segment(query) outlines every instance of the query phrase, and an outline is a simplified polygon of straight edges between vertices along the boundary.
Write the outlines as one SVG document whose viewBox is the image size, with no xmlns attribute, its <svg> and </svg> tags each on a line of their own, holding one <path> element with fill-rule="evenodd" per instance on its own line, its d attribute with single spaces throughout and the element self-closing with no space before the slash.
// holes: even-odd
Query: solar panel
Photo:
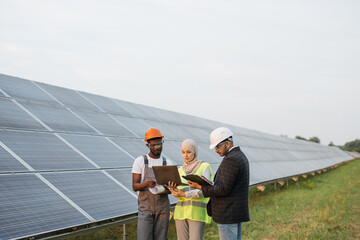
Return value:
<svg viewBox="0 0 360 240">
<path fill-rule="evenodd" d="M 73 113 L 74 112 L 78 115 L 84 120 L 99 131 L 101 134 L 106 135 L 114 136 L 131 137 L 136 137 L 136 135 L 127 129 L 115 120 L 110 117 L 106 114 L 99 112 L 90 112 L 77 110 L 73 110 Z"/>
<path fill-rule="evenodd" d="M 124 116 L 133 116 L 127 110 L 120 105 L 113 101 L 112 99 L 101 96 L 96 95 L 83 92 L 79 92 L 80 94 L 86 98 L 96 106 L 98 107 L 98 110 L 101 110 L 108 113 L 121 115 Z"/>
<path fill-rule="evenodd" d="M 91 222 L 37 177 L 33 174 L 0 174 L 0 232 L 0 239 L 15 239 L 30 236 L 41 233 L 53 231 L 55 229 L 61 229 L 79 225 Z"/>
<path fill-rule="evenodd" d="M 0 140 L 34 169 L 39 171 L 62 170 L 85 169 L 94 168 L 94 166 L 76 152 L 53 134 L 49 133 L 37 132 L 13 131 L 5 130 L 0 130 Z"/>
<path fill-rule="evenodd" d="M 37 237 L 45 232 L 53 236 L 57 235 L 57 231 L 70 231 L 74 227 L 94 223 L 99 224 L 119 218 L 133 216 L 137 211 L 136 193 L 132 191 L 132 178 L 131 169 L 134 159 L 150 152 L 143 139 L 145 131 L 151 127 L 158 127 L 165 136 L 163 154 L 179 166 L 183 163 L 180 146 L 182 141 L 189 138 L 195 140 L 198 145 L 198 159 L 210 162 L 214 175 L 220 164 L 222 159 L 214 150 L 209 149 L 209 134 L 215 127 L 228 126 L 234 133 L 234 144 L 239 145 L 249 159 L 250 167 L 250 181 L 251 185 L 322 169 L 353 158 L 336 147 L 330 147 L 315 143 L 281 137 L 180 113 L 76 91 L 0 74 L 0 239 L 14 239 L 31 236 Z M 175 203 L 176 199 L 170 196 L 170 202 Z"/>
<path fill-rule="evenodd" d="M 62 137 L 72 145 L 82 152 L 85 155 L 94 162 L 101 168 L 129 167 L 131 167 L 133 163 L 133 159 L 127 154 L 119 148 L 109 141 L 103 137 L 95 136 L 82 135 L 64 134 L 59 135 Z"/>
<path fill-rule="evenodd" d="M 74 90 L 64 88 L 50 85 L 42 83 L 36 83 L 37 85 L 46 91 L 46 92 L 59 101 L 64 105 L 68 107 L 75 108 L 95 110 L 97 110 L 97 108 L 90 103 Z"/>
<path fill-rule="evenodd" d="M 6 75 L 0 74 L 0 89 L 4 91 L 13 98 L 30 100 L 44 102 L 53 104 L 58 105 L 58 103 L 53 99 L 46 94 L 40 89 L 34 85 L 31 81 L 22 79 L 21 78 L 11 77 Z"/>
<path fill-rule="evenodd" d="M 69 132 L 74 133 L 97 134 L 95 130 L 90 127 L 67 109 L 63 107 L 59 106 L 57 107 L 46 105 L 26 102 L 22 102 L 21 105 L 23 106 L 54 131 Z"/>
<path fill-rule="evenodd" d="M 138 119 L 134 117 L 128 117 L 116 115 L 112 116 L 128 129 L 135 134 L 140 137 L 144 137 L 145 133 L 151 126 L 150 126 L 143 121 L 142 119 Z"/>
<path fill-rule="evenodd" d="M 109 178 L 101 171 L 90 171 L 88 172 L 73 172 L 51 173 L 42 174 L 44 177 L 86 212 L 93 218 L 98 221 L 132 213 L 137 211 L 137 204 L 134 204 L 135 197 L 133 196 L 124 189 Z"/>
<path fill-rule="evenodd" d="M 15 158 L 1 147 L 0 148 L 0 160 L 1 158 L 0 165 L 0 172 L 20 172 L 27 171 L 27 168 L 26 168 Z"/>
<path fill-rule="evenodd" d="M 0 127 L 3 128 L 28 129 L 26 130 L 46 130 L 46 128 L 44 127 L 35 120 L 28 114 L 17 105 L 9 99 L 6 99 L 0 98 Z"/>
</svg>

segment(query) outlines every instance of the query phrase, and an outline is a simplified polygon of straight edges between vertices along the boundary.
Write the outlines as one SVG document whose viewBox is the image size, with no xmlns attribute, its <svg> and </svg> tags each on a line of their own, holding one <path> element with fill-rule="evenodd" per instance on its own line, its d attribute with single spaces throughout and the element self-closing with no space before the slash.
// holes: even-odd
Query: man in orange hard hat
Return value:
<svg viewBox="0 0 360 240">
<path fill-rule="evenodd" d="M 158 128 L 150 128 L 145 134 L 145 142 L 150 151 L 148 154 L 139 157 L 135 159 L 132 170 L 132 182 L 133 190 L 139 192 L 138 201 L 138 214 L 137 237 L 138 240 L 166 240 L 169 221 L 170 205 L 168 195 L 171 192 L 167 189 L 162 192 L 158 191 L 156 195 L 151 192 L 156 187 L 156 183 L 154 173 L 151 166 L 174 165 L 170 160 L 162 156 L 163 139 L 164 137 Z M 163 189 L 162 186 L 157 189 Z"/>
</svg>

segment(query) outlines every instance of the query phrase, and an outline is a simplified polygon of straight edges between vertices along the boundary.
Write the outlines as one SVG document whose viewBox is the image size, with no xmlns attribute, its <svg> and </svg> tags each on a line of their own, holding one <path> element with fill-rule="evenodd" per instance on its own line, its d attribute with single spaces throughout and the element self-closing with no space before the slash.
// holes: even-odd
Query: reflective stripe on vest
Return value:
<svg viewBox="0 0 360 240">
<path fill-rule="evenodd" d="M 175 205 L 178 206 L 186 206 L 190 205 L 199 207 L 206 208 L 206 204 L 208 204 L 203 202 L 187 201 L 177 201 L 179 202 Z"/>
<path fill-rule="evenodd" d="M 209 198 L 201 198 L 195 199 L 179 198 L 176 206 L 175 207 L 174 219 L 178 219 L 180 220 L 187 219 L 209 223 L 211 222 L 211 217 L 207 216 L 206 207 Z M 203 162 L 200 166 L 193 174 L 202 175 L 208 167 L 210 171 L 211 180 L 213 180 L 213 176 L 210 164 Z M 178 188 L 185 192 L 193 189 L 188 186 L 179 186 Z M 179 169 L 179 175 L 182 176 L 186 175 L 181 166 Z M 182 178 L 183 183 L 187 184 L 187 180 Z"/>
</svg>

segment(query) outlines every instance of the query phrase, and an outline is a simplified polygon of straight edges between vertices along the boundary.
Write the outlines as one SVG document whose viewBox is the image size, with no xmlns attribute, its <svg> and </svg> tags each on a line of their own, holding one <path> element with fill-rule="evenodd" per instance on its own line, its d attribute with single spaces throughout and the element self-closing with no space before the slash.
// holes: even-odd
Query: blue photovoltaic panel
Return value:
<svg viewBox="0 0 360 240">
<path fill-rule="evenodd" d="M 57 230 L 90 222 L 82 214 L 36 177 L 31 171 L 49 171 L 40 173 L 59 189 L 65 196 L 76 204 L 87 214 L 97 221 L 137 213 L 137 201 L 132 190 L 132 178 L 131 169 L 135 158 L 150 153 L 143 139 L 145 132 L 151 127 L 158 127 L 165 136 L 163 154 L 179 166 L 183 163 L 180 146 L 183 140 L 190 138 L 198 143 L 198 160 L 210 162 L 214 175 L 222 160 L 214 149 L 209 150 L 209 135 L 213 129 L 222 126 L 229 127 L 234 133 L 234 146 L 239 145 L 249 160 L 250 166 L 250 184 L 252 185 L 318 170 L 352 159 L 348 154 L 335 147 L 330 147 L 310 142 L 276 136 L 219 122 L 148 106 L 136 104 L 40 83 L 25 80 L 0 74 L 0 88 L 11 97 L 0 91 L 0 159 L 0 239 L 11 239 L 51 232 L 55 235 Z M 22 109 L 14 103 L 15 100 L 52 129 L 47 129 L 37 122 Z M 28 170 L 21 164 L 22 160 L 30 166 Z M 176 199 L 170 196 L 170 202 L 175 203 Z M 15 159 L 16 154 L 22 159 Z M 56 134 L 51 131 L 62 132 Z"/>
<path fill-rule="evenodd" d="M 72 108 L 81 108 L 86 109 L 97 110 L 97 108 L 90 103 L 88 101 L 75 91 L 73 90 L 55 86 L 37 82 L 37 84 L 52 96 L 66 106 Z"/>
<path fill-rule="evenodd" d="M 158 121 L 159 119 L 152 113 L 147 108 L 149 107 L 140 104 L 136 104 L 117 100 L 117 104 L 118 102 L 120 105 L 134 116 L 143 119 L 147 119 L 154 120 Z"/>
<path fill-rule="evenodd" d="M 46 128 L 44 127 L 28 114 L 13 102 L 10 99 L 0 98 L 0 127 L 5 128 L 9 128 L 33 130 L 46 130 Z"/>
<path fill-rule="evenodd" d="M 26 168 L 16 159 L 4 149 L 0 146 L 0 172 L 12 172 L 27 171 L 27 168 Z"/>
<path fill-rule="evenodd" d="M 61 134 L 62 137 L 79 150 L 94 162 L 101 168 L 117 167 L 132 166 L 133 162 L 133 159 L 113 144 L 103 137 L 95 136 L 74 135 L 66 134 Z"/>
<path fill-rule="evenodd" d="M 98 112 L 88 112 L 76 110 L 73 111 L 77 114 L 88 123 L 92 126 L 94 127 L 103 134 L 106 135 L 124 137 L 136 137 L 136 136 L 120 124 L 110 117 L 104 113 Z"/>
<path fill-rule="evenodd" d="M 20 157 L 35 170 L 61 170 L 83 169 L 96 168 L 53 134 L 49 133 L 24 132 L 18 131 L 14 131 L 0 130 L 0 139 L 3 143 Z"/>
<path fill-rule="evenodd" d="M 202 160 L 211 163 L 216 163 L 220 162 L 222 158 L 212 149 L 212 150 L 209 149 L 208 144 L 200 143 L 197 144 L 198 148 L 198 152 L 199 156 L 198 155 L 199 160 Z"/>
<path fill-rule="evenodd" d="M 181 129 L 176 128 L 176 125 L 174 124 L 169 124 L 164 122 L 160 122 L 148 120 L 145 120 L 146 123 L 151 127 L 160 129 L 162 134 L 164 135 L 164 139 L 169 140 L 181 141 L 185 139 L 183 138 L 186 136 L 192 136 L 190 135 L 184 135 Z M 185 137 L 188 138 L 192 138 L 190 137 Z"/>
<path fill-rule="evenodd" d="M 91 222 L 62 198 L 53 190 L 33 174 L 0 174 L 0 239 L 15 239 L 52 231 L 56 229 L 61 229 L 79 225 Z"/>
<path fill-rule="evenodd" d="M 183 161 L 180 144 L 179 142 L 168 141 L 164 141 L 163 148 L 163 154 L 165 154 L 174 164 L 178 165 L 182 165 Z"/>
<path fill-rule="evenodd" d="M 100 171 L 90 171 L 86 172 L 73 172 L 51 173 L 44 174 L 42 175 L 67 196 L 75 203 L 85 211 L 93 218 L 97 220 L 102 220 L 133 213 L 137 211 L 137 203 L 136 198 L 129 193 L 125 189 L 118 185 L 107 176 Z"/>
<path fill-rule="evenodd" d="M 105 97 L 92 94 L 81 92 L 81 94 L 91 101 L 93 103 L 102 110 L 106 112 L 123 116 L 132 116 L 132 114 L 128 112 L 125 108 L 122 107 L 111 99 Z"/>
<path fill-rule="evenodd" d="M 110 138 L 111 140 L 127 152 L 132 156 L 134 157 L 134 159 L 140 156 L 147 154 L 149 151 L 144 140 L 140 139 L 130 139 L 114 138 Z"/>
<path fill-rule="evenodd" d="M 37 87 L 30 81 L 15 77 L 8 76 L 6 75 L 0 74 L 0 88 L 13 98 L 23 99 L 44 102 L 53 104 L 58 105 L 58 103 Z"/>
<path fill-rule="evenodd" d="M 120 169 L 110 170 L 106 170 L 110 175 L 120 182 L 126 187 L 131 190 L 132 190 L 132 168 L 128 168 L 124 169 Z"/>
<path fill-rule="evenodd" d="M 22 102 L 21 105 L 23 106 L 54 131 L 70 132 L 75 133 L 97 134 L 97 132 L 81 120 L 75 115 L 65 108 L 61 107 L 57 107 L 46 105 L 31 103 Z"/>
<path fill-rule="evenodd" d="M 132 117 L 128 117 L 116 115 L 112 116 L 124 125 L 130 130 L 140 137 L 144 137 L 145 136 L 145 132 L 150 128 L 150 126 L 146 124 L 143 120 Z"/>
</svg>

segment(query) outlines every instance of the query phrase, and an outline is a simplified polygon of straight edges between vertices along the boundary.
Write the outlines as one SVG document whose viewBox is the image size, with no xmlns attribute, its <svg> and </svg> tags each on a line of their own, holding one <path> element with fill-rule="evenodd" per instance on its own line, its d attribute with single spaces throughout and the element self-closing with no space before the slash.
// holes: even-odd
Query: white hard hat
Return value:
<svg viewBox="0 0 360 240">
<path fill-rule="evenodd" d="M 232 136 L 234 134 L 228 128 L 224 127 L 219 127 L 211 132 L 210 137 L 210 143 L 211 143 L 209 148 L 212 149 L 221 142 L 226 139 Z"/>
</svg>

